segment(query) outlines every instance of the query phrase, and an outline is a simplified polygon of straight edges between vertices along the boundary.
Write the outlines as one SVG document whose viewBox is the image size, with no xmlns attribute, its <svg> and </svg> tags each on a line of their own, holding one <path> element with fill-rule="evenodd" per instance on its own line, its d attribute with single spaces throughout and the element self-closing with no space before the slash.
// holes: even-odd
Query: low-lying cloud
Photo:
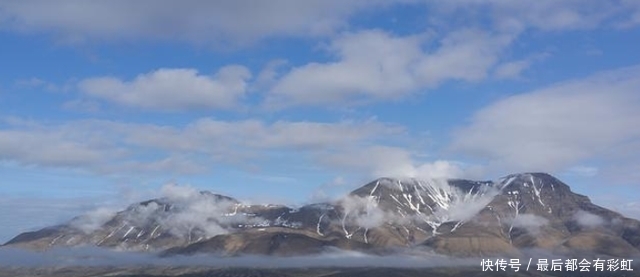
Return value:
<svg viewBox="0 0 640 277">
<path fill-rule="evenodd" d="M 513 228 L 514 227 L 522 228 L 533 234 L 538 234 L 541 228 L 549 222 L 546 218 L 532 214 L 520 214 L 511 220 Z"/>
<path fill-rule="evenodd" d="M 413 253 L 399 253 L 387 256 L 378 256 L 334 249 L 328 249 L 324 254 L 316 255 L 289 257 L 257 256 L 223 257 L 207 254 L 188 256 L 182 256 L 160 257 L 153 253 L 145 253 L 123 252 L 94 247 L 64 248 L 56 248 L 43 252 L 38 252 L 8 247 L 1 247 L 0 252 L 0 266 L 23 267 L 35 267 L 54 266 L 58 267 L 83 266 L 142 266 L 147 265 L 170 266 L 196 266 L 229 267 L 276 268 L 340 267 L 377 267 L 418 268 L 471 265 L 479 264 L 479 259 L 460 259 L 424 253 L 419 254 Z"/>
<path fill-rule="evenodd" d="M 107 222 L 116 218 L 125 225 L 114 231 L 130 229 L 130 231 L 136 230 L 142 236 L 145 228 L 155 229 L 151 235 L 159 236 L 162 232 L 168 232 L 173 236 L 191 242 L 208 238 L 227 233 L 238 224 L 249 225 L 257 225 L 266 223 L 265 219 L 247 214 L 241 211 L 242 205 L 233 199 L 224 197 L 206 192 L 201 192 L 190 186 L 186 185 L 167 184 L 160 189 L 160 196 L 157 200 L 147 201 L 142 204 L 133 204 L 124 213 L 117 213 L 113 209 L 100 208 L 73 219 L 70 223 L 71 227 L 81 230 L 86 234 L 102 229 Z M 108 228 L 118 228 L 112 226 Z"/>
<path fill-rule="evenodd" d="M 73 219 L 70 223 L 70 226 L 80 230 L 87 234 L 91 233 L 103 227 L 104 224 L 115 216 L 117 212 L 113 209 L 102 207 L 96 209 L 78 217 Z"/>
<path fill-rule="evenodd" d="M 382 210 L 377 204 L 376 198 L 372 196 L 363 197 L 350 195 L 340 200 L 340 204 L 343 208 L 344 216 L 343 222 L 351 225 L 355 225 L 362 228 L 369 229 L 381 226 L 391 218 L 393 218 L 393 216 Z M 349 232 L 346 229 L 345 232 Z"/>
<path fill-rule="evenodd" d="M 573 215 L 573 217 L 580 226 L 591 228 L 601 226 L 605 223 L 605 220 L 601 217 L 597 215 L 584 211 L 580 210 Z"/>
</svg>

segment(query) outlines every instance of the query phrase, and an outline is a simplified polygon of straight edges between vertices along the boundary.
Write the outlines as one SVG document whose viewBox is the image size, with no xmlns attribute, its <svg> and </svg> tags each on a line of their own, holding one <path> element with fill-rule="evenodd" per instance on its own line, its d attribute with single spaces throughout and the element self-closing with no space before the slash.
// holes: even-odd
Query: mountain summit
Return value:
<svg viewBox="0 0 640 277">
<path fill-rule="evenodd" d="M 382 178 L 373 181 L 332 202 L 311 204 L 296 209 L 280 205 L 246 205 L 232 198 L 207 192 L 190 193 L 168 198 L 155 199 L 135 204 L 115 214 L 91 214 L 75 218 L 68 223 L 18 235 L 4 245 L 43 250 L 53 247 L 66 247 L 87 245 L 136 251 L 159 251 L 166 255 L 205 253 L 214 253 L 224 255 L 246 254 L 289 255 L 320 253 L 329 247 L 375 253 L 412 249 L 453 256 L 517 255 L 525 249 L 541 249 L 561 254 L 582 253 L 620 257 L 640 254 L 640 222 L 591 203 L 588 197 L 572 192 L 569 186 L 551 175 L 543 173 L 512 174 L 495 181 L 475 181 L 458 179 L 429 180 Z"/>
</svg>

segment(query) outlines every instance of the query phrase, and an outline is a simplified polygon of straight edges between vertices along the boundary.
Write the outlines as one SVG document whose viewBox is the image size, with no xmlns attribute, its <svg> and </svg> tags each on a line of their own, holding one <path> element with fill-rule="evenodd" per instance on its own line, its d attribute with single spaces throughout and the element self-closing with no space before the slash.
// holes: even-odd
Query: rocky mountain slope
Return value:
<svg viewBox="0 0 640 277">
<path fill-rule="evenodd" d="M 135 204 L 99 223 L 90 216 L 81 216 L 66 224 L 21 234 L 4 245 L 42 250 L 53 247 L 88 245 L 136 251 L 161 251 L 163 255 L 189 254 L 206 252 L 227 255 L 245 254 L 290 255 L 319 253 L 330 247 L 374 253 L 382 253 L 410 249 L 457 256 L 517 255 L 528 249 L 542 249 L 561 254 L 582 253 L 624 257 L 640 254 L 640 222 L 593 204 L 587 197 L 572 192 L 569 186 L 552 176 L 542 173 L 526 173 L 507 176 L 497 181 L 393 179 L 381 178 L 359 188 L 335 202 L 307 205 L 296 209 L 279 205 L 246 205 L 230 197 L 204 192 L 169 198 L 155 199 Z"/>
</svg>

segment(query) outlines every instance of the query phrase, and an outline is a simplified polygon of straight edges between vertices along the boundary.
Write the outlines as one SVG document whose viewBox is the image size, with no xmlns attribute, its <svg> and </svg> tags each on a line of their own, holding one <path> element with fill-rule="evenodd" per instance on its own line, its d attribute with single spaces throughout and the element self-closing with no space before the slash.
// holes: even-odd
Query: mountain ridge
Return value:
<svg viewBox="0 0 640 277">
<path fill-rule="evenodd" d="M 76 217 L 68 223 L 21 234 L 9 241 L 4 245 L 41 250 L 57 247 L 88 245 L 132 251 L 155 251 L 167 255 L 214 253 L 222 255 L 258 254 L 287 256 L 318 253 L 327 248 L 334 248 L 372 253 L 386 253 L 396 249 L 419 249 L 432 253 L 456 256 L 517 255 L 524 249 L 539 248 L 558 253 L 584 252 L 612 256 L 636 255 L 640 253 L 640 222 L 596 205 L 586 196 L 574 193 L 569 186 L 550 174 L 537 172 L 506 175 L 496 181 L 478 181 L 459 179 L 378 178 L 352 191 L 340 199 L 292 208 L 281 205 L 246 205 L 234 198 L 209 192 L 194 192 L 175 197 L 153 199 L 134 204 L 110 217 L 102 224 L 89 224 L 84 217 Z"/>
</svg>

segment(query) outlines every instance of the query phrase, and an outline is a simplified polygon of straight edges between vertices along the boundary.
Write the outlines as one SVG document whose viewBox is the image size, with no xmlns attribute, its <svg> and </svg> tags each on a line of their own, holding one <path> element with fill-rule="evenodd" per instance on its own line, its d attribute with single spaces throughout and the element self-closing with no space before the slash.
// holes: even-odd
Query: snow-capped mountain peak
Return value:
<svg viewBox="0 0 640 277">
<path fill-rule="evenodd" d="M 640 223 L 593 204 L 587 197 L 573 193 L 568 186 L 553 176 L 543 173 L 521 173 L 506 176 L 495 181 L 475 181 L 459 179 L 420 179 L 380 178 L 360 187 L 337 201 L 311 204 L 294 209 L 280 205 L 246 205 L 230 197 L 197 191 L 170 191 L 172 196 L 141 202 L 117 213 L 104 213 L 81 216 L 66 224 L 21 234 L 7 244 L 42 249 L 58 246 L 93 245 L 139 251 L 160 250 L 170 254 L 205 252 L 272 254 L 315 253 L 325 247 L 364 251 L 419 246 L 444 254 L 459 255 L 483 255 L 489 253 L 517 253 L 518 249 L 534 247 L 560 251 L 577 249 L 617 256 L 640 252 Z M 585 238 L 598 243 L 584 244 Z M 609 245 L 603 249 L 597 245 Z"/>
</svg>

